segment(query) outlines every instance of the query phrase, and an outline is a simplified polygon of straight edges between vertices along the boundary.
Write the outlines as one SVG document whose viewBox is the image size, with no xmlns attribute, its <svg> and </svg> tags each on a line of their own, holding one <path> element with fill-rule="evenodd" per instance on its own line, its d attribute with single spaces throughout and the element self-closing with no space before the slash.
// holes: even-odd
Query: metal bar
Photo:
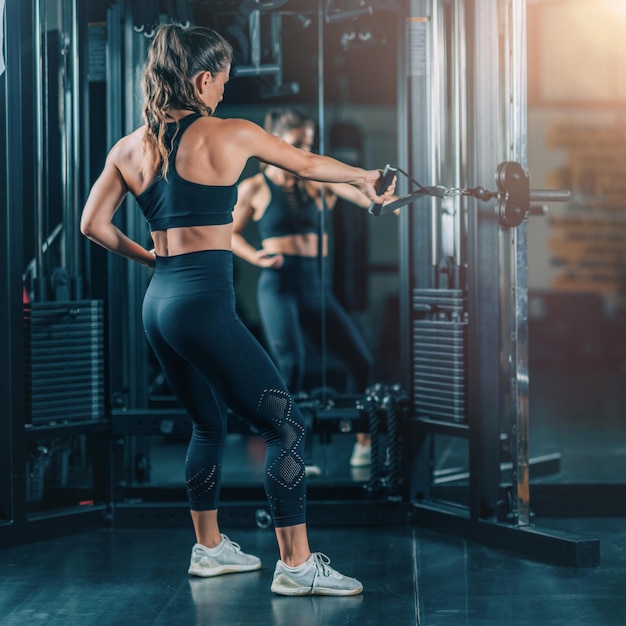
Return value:
<svg viewBox="0 0 626 626">
<path fill-rule="evenodd" d="M 530 189 L 530 201 L 533 202 L 551 202 L 549 201 L 565 202 L 569 200 L 571 196 L 570 190 L 534 190 Z"/>
<path fill-rule="evenodd" d="M 33 54 L 35 65 L 34 77 L 35 137 L 35 201 L 36 223 L 35 243 L 36 257 L 35 289 L 36 297 L 39 301 L 44 301 L 46 296 L 43 246 L 45 235 L 45 228 L 44 217 L 47 209 L 45 199 L 45 192 L 46 182 L 44 178 L 46 170 L 44 166 L 46 157 L 45 150 L 46 132 L 45 128 L 44 73 L 47 68 L 47 61 L 42 40 L 45 34 L 44 27 L 47 11 L 47 0 L 35 0 L 33 22 Z"/>
<path fill-rule="evenodd" d="M 482 544 L 515 552 L 521 555 L 552 564 L 585 568 L 596 567 L 600 560 L 599 541 L 563 533 L 543 531 L 529 527 L 519 527 L 487 520 L 473 520 L 467 516 L 467 512 L 456 507 L 433 506 L 426 503 L 416 503 L 414 507 L 415 520 L 418 526 L 434 529 L 439 532 L 448 532 Z"/>
<path fill-rule="evenodd" d="M 397 22 L 397 97 L 398 143 L 397 153 L 398 161 L 402 163 L 409 163 L 409 152 L 411 147 L 409 140 L 410 129 L 409 92 L 408 86 L 406 21 L 407 7 L 402 10 L 396 8 Z M 408 302 L 411 294 L 410 277 L 410 250 L 409 215 L 402 211 L 398 217 L 398 266 L 397 271 L 399 278 L 399 336 L 410 336 L 410 306 Z M 401 341 L 399 351 L 400 371 L 404 373 L 400 382 L 404 388 L 408 388 L 411 368 L 410 363 L 410 341 Z M 406 183 L 403 176 L 397 183 L 399 189 L 406 190 Z M 374 271 L 374 267 L 370 264 L 370 271 Z"/>
<path fill-rule="evenodd" d="M 431 0 L 411 0 L 404 22 L 404 65 L 402 74 L 405 78 L 406 93 L 404 98 L 399 98 L 400 103 L 407 102 L 408 108 L 404 116 L 406 120 L 406 129 L 400 128 L 400 140 L 410 137 L 406 150 L 406 155 L 401 155 L 401 161 L 409 163 L 409 170 L 416 180 L 430 180 L 432 176 L 431 161 L 430 107 L 431 76 L 430 41 L 432 28 L 431 19 Z M 431 236 L 431 216 L 429 211 L 405 211 L 400 214 L 401 243 L 402 233 L 406 233 L 407 245 L 406 257 L 408 262 L 407 274 L 405 283 L 408 290 L 400 296 L 410 298 L 411 289 L 415 287 L 422 288 L 434 288 L 434 279 L 431 267 L 433 242 Z M 415 205 L 430 206 L 427 200 L 423 197 L 415 200 Z"/>
<path fill-rule="evenodd" d="M 71 0 L 71 107 L 70 122 L 72 130 L 70 151 L 72 174 L 72 183 L 70 199 L 67 208 L 65 234 L 66 232 L 67 269 L 70 277 L 75 278 L 79 275 L 80 261 L 80 255 L 79 226 L 82 201 L 80 190 L 80 183 L 83 172 L 83 161 L 81 157 L 81 122 L 81 77 L 80 48 L 82 41 L 79 22 L 79 0 Z"/>
<path fill-rule="evenodd" d="M 410 0 L 398 19 L 398 56 L 399 60 L 398 77 L 399 162 L 408 164 L 408 171 L 416 180 L 431 180 L 430 144 L 432 139 L 430 128 L 431 56 L 430 52 L 432 4 L 430 0 Z M 432 264 L 434 244 L 431 236 L 433 211 L 401 211 L 398 221 L 400 252 L 400 334 L 411 339 L 412 331 L 413 306 L 412 301 L 414 289 L 432 289 L 435 285 Z M 408 444 L 410 477 L 408 483 L 410 498 L 429 498 L 431 489 L 431 464 L 434 437 L 427 431 L 412 431 Z M 409 390 L 416 372 L 412 361 L 412 341 L 401 341 L 401 352 L 402 370 L 407 373 L 401 383 Z M 431 207 L 425 197 L 413 198 L 414 206 Z M 411 413 L 415 414 L 416 407 L 412 400 Z M 400 184 L 408 184 L 401 178 Z"/>
<path fill-rule="evenodd" d="M 468 346 L 468 418 L 470 425 L 470 503 L 471 519 L 494 517 L 497 507 L 499 488 L 500 424 L 502 404 L 500 376 L 501 351 L 500 268 L 500 247 L 499 226 L 494 203 L 475 203 L 475 210 L 468 211 L 468 317 L 469 323 Z M 467 3 L 468 69 L 469 146 L 471 150 L 468 154 L 468 179 L 478 181 L 492 180 L 497 163 L 503 160 L 501 121 L 501 96 L 500 89 L 498 0 L 475 0 Z"/>
<path fill-rule="evenodd" d="M 509 379 L 509 388 L 505 390 L 510 404 L 504 413 L 512 412 L 511 444 L 513 461 L 512 470 L 514 497 L 512 504 L 511 518 L 517 525 L 526 526 L 531 525 L 530 504 L 530 443 L 528 345 L 528 258 L 527 223 L 523 222 L 516 228 L 510 230 L 504 240 L 509 239 L 510 243 L 503 252 L 509 265 L 508 290 L 502 294 L 504 300 L 508 299 L 508 316 L 504 316 L 503 351 L 508 347 L 510 372 Z M 526 72 L 526 21 L 525 0 L 507 0 L 502 12 L 505 25 L 505 48 L 503 55 L 505 61 L 504 100 L 508 103 L 507 120 L 507 158 L 518 162 L 525 168 L 527 159 Z"/>
<path fill-rule="evenodd" d="M 276 85 L 281 85 L 283 77 L 282 72 L 282 14 L 279 12 L 273 12 L 270 17 L 271 22 L 270 25 L 272 53 L 272 60 L 278 69 L 275 80 Z"/>
<path fill-rule="evenodd" d="M 265 64 L 267 65 L 251 66 L 239 66 L 232 69 L 233 76 L 238 77 L 260 76 L 265 75 L 275 75 L 280 73 L 281 69 L 278 65 L 272 64 Z"/>
<path fill-rule="evenodd" d="M 554 453 L 532 458 L 529 462 L 531 478 L 543 477 L 551 474 L 555 474 L 560 471 L 561 463 L 561 453 Z M 457 467 L 444 470 L 436 470 L 435 475 L 434 484 L 438 485 L 461 481 L 465 481 L 469 479 L 470 475 L 469 471 Z M 513 462 L 502 462 L 500 466 L 502 472 L 512 471 L 513 467 Z"/>
<path fill-rule="evenodd" d="M 434 1 L 431 7 L 430 33 L 429 50 L 430 60 L 429 65 L 430 80 L 429 137 L 430 153 L 429 157 L 430 171 L 428 182 L 433 184 L 441 179 L 443 154 L 442 129 L 446 122 L 443 88 L 445 69 L 445 58 L 443 54 L 443 42 L 444 38 L 440 2 Z M 442 255 L 442 230 L 438 203 L 435 198 L 429 197 L 431 238 L 432 243 L 430 264 L 436 281 L 438 281 L 437 268 Z"/>
<path fill-rule="evenodd" d="M 64 509 L 60 512 L 39 515 L 31 517 L 26 524 L 16 524 L 0 528 L 0 547 L 8 547 L 20 544 L 51 539 L 58 537 L 82 533 L 92 530 L 102 530 L 108 515 L 108 507 L 104 505 L 78 507 L 71 510 Z"/>
<path fill-rule="evenodd" d="M 327 225 L 328 209 L 325 200 L 325 194 L 322 187 L 322 191 L 320 195 L 321 205 L 319 231 L 319 259 L 321 290 L 320 296 L 321 334 L 321 356 L 322 388 L 327 389 L 327 372 L 328 354 L 327 349 L 326 288 L 329 276 L 326 256 L 324 254 L 324 240 L 327 233 Z M 317 76 L 318 82 L 318 137 L 319 153 L 325 155 L 325 98 L 324 65 L 325 61 L 324 48 L 324 11 L 323 0 L 318 0 L 318 72 Z"/>
<path fill-rule="evenodd" d="M 260 20 L 260 10 L 253 10 L 250 14 L 248 20 L 250 43 L 251 62 L 253 66 L 258 68 L 261 64 L 261 43 Z"/>
<path fill-rule="evenodd" d="M 72 234 L 69 232 L 72 228 L 70 207 L 74 183 L 74 175 L 72 154 L 73 136 L 74 130 L 71 117 L 73 96 L 72 45 L 71 39 L 72 35 L 72 13 L 71 0 L 63 0 L 58 6 L 59 12 L 59 57 L 62 67 L 60 71 L 60 91 L 62 95 L 62 104 L 59 108 L 57 123 L 60 129 L 60 149 L 62 184 L 62 221 L 66 227 L 62 234 L 61 246 L 62 250 L 61 261 L 62 266 L 67 267 L 71 247 L 70 243 Z"/>
<path fill-rule="evenodd" d="M 309 488 L 307 500 L 307 523 L 308 527 L 406 526 L 408 507 L 404 502 L 392 502 L 386 499 L 350 501 L 345 498 L 322 500 L 315 499 L 314 488 Z M 189 505 L 183 502 L 163 503 L 146 502 L 139 504 L 117 504 L 113 510 L 115 528 L 142 528 L 189 527 Z M 257 491 L 256 498 L 244 500 L 236 491 L 231 499 L 226 488 L 221 491 L 220 516 L 228 521 L 229 528 L 250 528 L 263 527 L 256 521 L 262 519 L 271 522 L 266 499 L 260 487 Z M 263 516 L 256 516 L 259 511 L 264 512 Z M 184 488 L 178 491 L 184 497 Z M 354 490 L 350 490 L 348 495 L 353 496 Z M 342 495 L 341 490 L 337 489 L 338 495 Z"/>
<path fill-rule="evenodd" d="M 127 379 L 123 343 L 119 338 L 125 336 L 126 331 L 123 322 L 125 318 L 124 298 L 113 297 L 112 287 L 124 285 L 126 260 L 117 255 L 109 254 L 106 258 L 107 275 L 106 280 L 109 297 L 107 297 L 108 335 L 108 363 L 107 372 L 111 406 L 116 407 L 124 406 L 126 402 Z M 123 8 L 120 3 L 115 3 L 107 11 L 106 83 L 106 111 L 107 149 L 111 148 L 123 133 L 122 114 L 121 106 L 124 100 L 124 82 L 122 78 L 123 49 L 122 38 Z M 116 226 L 121 226 L 122 215 L 119 210 L 113 219 Z"/>
<path fill-rule="evenodd" d="M 126 360 L 128 380 L 128 395 L 131 407 L 147 407 L 149 382 L 149 349 L 142 324 L 141 309 L 143 296 L 147 285 L 148 277 L 144 267 L 136 263 L 129 263 L 123 260 L 125 272 L 125 282 L 127 297 L 125 323 L 126 353 L 122 360 Z M 141 103 L 136 96 L 137 75 L 136 70 L 144 61 L 148 39 L 133 29 L 131 8 L 128 2 L 124 23 L 124 64 L 125 84 L 129 86 L 124 93 L 124 133 L 131 133 L 141 122 Z M 146 223 L 137 205 L 135 199 L 129 196 L 126 200 L 127 208 L 125 212 L 125 231 L 133 241 L 146 242 L 150 239 Z M 114 298 L 119 298 L 119 285 L 114 284 L 110 287 L 116 291 Z"/>
<path fill-rule="evenodd" d="M 23 284 L 20 261 L 23 257 L 23 221 L 22 208 L 26 206 L 23 171 L 24 157 L 23 133 L 24 115 L 23 92 L 29 93 L 30 86 L 24 90 L 22 64 L 28 35 L 23 31 L 30 27 L 31 16 L 24 15 L 33 5 L 14 0 L 8 0 L 5 7 L 4 23 L 6 71 L 0 78 L 0 98 L 4 99 L 0 107 L 3 111 L 5 144 L 3 148 L 6 166 L 6 186 L 2 194 L 6 202 L 0 204 L 0 211 L 5 228 L 0 231 L 4 270 L 0 275 L 0 327 L 3 334 L 2 344 L 4 348 L 0 356 L 0 388 L 4 409 L 0 415 L 0 428 L 3 434 L 0 440 L 0 474 L 4 486 L 0 491 L 0 506 L 4 512 L 4 519 L 18 526 L 25 520 L 25 451 L 23 427 L 25 410 L 24 343 L 24 321 L 22 299 Z"/>
<path fill-rule="evenodd" d="M 466 44 L 467 36 L 466 31 L 465 0 L 454 0 L 453 7 L 452 25 L 453 39 L 453 67 L 454 83 L 453 106 L 456 135 L 454 160 L 455 170 L 453 179 L 462 187 L 468 186 L 465 176 L 467 171 L 467 76 L 465 64 L 467 55 Z M 467 210 L 467 204 L 460 196 L 454 199 L 455 219 L 455 230 L 454 253 L 455 263 L 458 268 L 465 262 L 465 245 L 466 225 L 463 213 Z M 459 284 L 455 287 L 465 288 L 465 284 Z"/>
</svg>

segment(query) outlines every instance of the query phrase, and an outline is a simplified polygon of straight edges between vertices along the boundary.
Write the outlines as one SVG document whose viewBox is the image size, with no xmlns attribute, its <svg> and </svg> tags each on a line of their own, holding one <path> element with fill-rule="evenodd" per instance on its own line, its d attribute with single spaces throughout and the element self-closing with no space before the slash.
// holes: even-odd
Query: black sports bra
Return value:
<svg viewBox="0 0 626 626">
<path fill-rule="evenodd" d="M 165 135 L 165 142 L 171 142 L 172 149 L 168 159 L 169 165 L 167 180 L 160 173 L 146 190 L 136 197 L 138 203 L 148 223 L 150 231 L 181 227 L 228 224 L 233 221 L 232 212 L 237 200 L 237 185 L 221 186 L 205 185 L 182 179 L 176 170 L 175 162 L 180 140 L 186 129 L 201 116 L 194 112 L 179 121 L 179 131 L 176 135 L 176 122 L 168 123 Z"/>
<path fill-rule="evenodd" d="M 315 201 L 296 185 L 287 190 L 274 183 L 264 173 L 263 175 L 271 193 L 270 202 L 261 217 L 256 223 L 259 234 L 262 240 L 274 237 L 312 233 L 317 233 L 319 229 L 319 211 Z"/>
</svg>

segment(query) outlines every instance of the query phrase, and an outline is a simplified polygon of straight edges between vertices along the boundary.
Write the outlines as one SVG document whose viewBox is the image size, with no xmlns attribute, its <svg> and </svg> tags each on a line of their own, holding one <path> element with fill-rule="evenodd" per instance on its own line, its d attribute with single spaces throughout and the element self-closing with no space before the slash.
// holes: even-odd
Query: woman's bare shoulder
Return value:
<svg viewBox="0 0 626 626">
<path fill-rule="evenodd" d="M 126 160 L 135 156 L 139 153 L 143 153 L 143 139 L 145 132 L 145 127 L 140 127 L 129 134 L 122 137 L 114 144 L 109 153 L 110 157 L 116 160 Z"/>
<path fill-rule="evenodd" d="M 203 121 L 207 126 L 214 133 L 224 134 L 232 142 L 242 141 L 246 142 L 264 132 L 259 125 L 249 120 L 241 118 L 223 118 L 211 117 Z"/>
</svg>

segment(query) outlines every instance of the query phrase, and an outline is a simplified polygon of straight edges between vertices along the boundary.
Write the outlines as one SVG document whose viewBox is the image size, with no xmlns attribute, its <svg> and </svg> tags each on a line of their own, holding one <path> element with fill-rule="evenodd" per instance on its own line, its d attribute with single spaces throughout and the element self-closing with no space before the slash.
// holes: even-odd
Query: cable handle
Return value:
<svg viewBox="0 0 626 626">
<path fill-rule="evenodd" d="M 387 164 L 384 169 L 383 172 L 378 180 L 375 184 L 375 190 L 378 195 L 382 195 L 391 184 L 398 171 L 396 167 Z M 369 213 L 375 216 L 379 215 L 383 205 L 372 202 L 368 209 Z"/>
</svg>

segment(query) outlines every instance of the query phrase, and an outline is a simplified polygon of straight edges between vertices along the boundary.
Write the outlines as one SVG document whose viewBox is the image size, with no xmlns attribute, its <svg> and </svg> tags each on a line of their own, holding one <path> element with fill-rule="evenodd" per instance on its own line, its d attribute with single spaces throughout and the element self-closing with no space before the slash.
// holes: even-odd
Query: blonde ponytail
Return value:
<svg viewBox="0 0 626 626">
<path fill-rule="evenodd" d="M 190 110 L 203 115 L 212 115 L 213 111 L 200 100 L 192 80 L 199 71 L 210 71 L 213 75 L 223 71 L 232 60 L 232 48 L 226 40 L 213 30 L 203 27 L 191 27 L 185 28 L 176 24 L 167 24 L 159 26 L 149 48 L 142 80 L 142 87 L 144 98 L 143 116 L 146 126 L 143 142 L 145 151 L 153 156 L 154 165 L 160 165 L 162 175 L 166 178 L 168 169 L 168 159 L 172 146 L 166 145 L 165 132 L 168 115 L 175 110 Z"/>
</svg>

